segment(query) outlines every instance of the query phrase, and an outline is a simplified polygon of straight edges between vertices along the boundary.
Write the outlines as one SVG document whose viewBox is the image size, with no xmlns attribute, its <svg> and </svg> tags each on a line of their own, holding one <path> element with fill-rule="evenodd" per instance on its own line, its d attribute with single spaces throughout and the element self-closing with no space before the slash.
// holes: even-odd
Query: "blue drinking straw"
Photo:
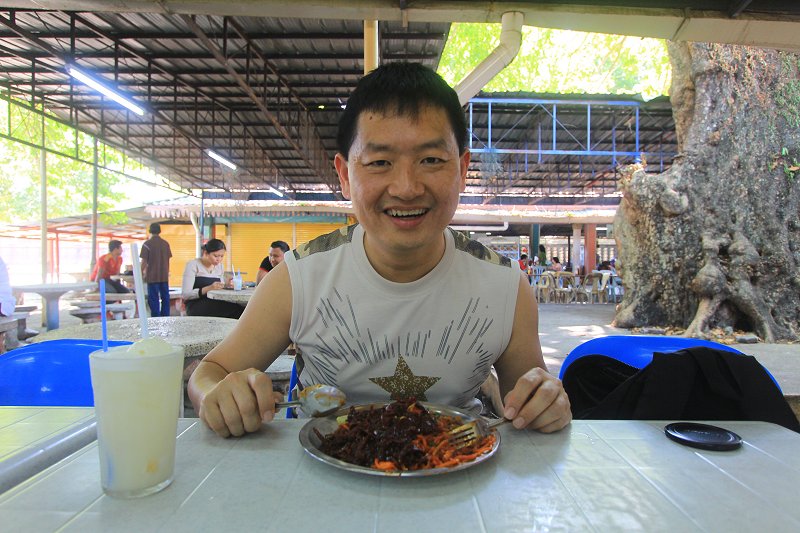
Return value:
<svg viewBox="0 0 800 533">
<path fill-rule="evenodd" d="M 106 294 L 105 279 L 99 280 L 101 320 L 102 342 L 102 350 L 107 353 L 108 350 L 107 320 L 106 311 Z"/>
</svg>

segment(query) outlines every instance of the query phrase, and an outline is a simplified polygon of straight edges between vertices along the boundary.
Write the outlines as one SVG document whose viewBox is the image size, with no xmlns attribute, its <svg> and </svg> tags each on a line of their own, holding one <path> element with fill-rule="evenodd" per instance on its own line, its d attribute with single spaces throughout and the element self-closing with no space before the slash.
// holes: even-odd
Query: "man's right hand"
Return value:
<svg viewBox="0 0 800 533">
<path fill-rule="evenodd" d="M 273 392 L 271 379 L 265 372 L 251 368 L 228 374 L 203 396 L 199 411 L 199 418 L 221 437 L 238 436 L 259 430 L 263 422 L 270 422 L 274 416 L 275 401 L 282 401 L 283 397 L 279 392 Z"/>
</svg>

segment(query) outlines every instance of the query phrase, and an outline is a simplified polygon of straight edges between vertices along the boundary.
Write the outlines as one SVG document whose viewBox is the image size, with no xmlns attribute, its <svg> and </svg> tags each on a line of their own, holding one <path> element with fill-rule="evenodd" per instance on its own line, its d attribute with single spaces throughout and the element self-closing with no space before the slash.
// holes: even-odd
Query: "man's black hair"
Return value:
<svg viewBox="0 0 800 533">
<path fill-rule="evenodd" d="M 157 235 L 161 233 L 161 227 L 159 223 L 152 223 L 149 228 L 149 233 Z"/>
<path fill-rule="evenodd" d="M 448 117 L 459 149 L 459 153 L 463 154 L 466 148 L 467 136 L 466 118 L 456 92 L 435 71 L 421 64 L 404 62 L 394 62 L 382 65 L 361 78 L 353 92 L 348 99 L 346 107 L 339 121 L 337 137 L 337 149 L 347 160 L 351 145 L 355 138 L 358 118 L 365 111 L 377 112 L 383 114 L 396 113 L 416 119 L 426 105 L 443 109 Z"/>
<path fill-rule="evenodd" d="M 271 243 L 270 248 L 279 248 L 285 253 L 289 251 L 289 246 L 285 241 L 279 240 Z"/>
<path fill-rule="evenodd" d="M 122 241 L 118 240 L 110 240 L 108 246 L 109 252 L 111 252 L 116 249 L 122 247 Z"/>
</svg>

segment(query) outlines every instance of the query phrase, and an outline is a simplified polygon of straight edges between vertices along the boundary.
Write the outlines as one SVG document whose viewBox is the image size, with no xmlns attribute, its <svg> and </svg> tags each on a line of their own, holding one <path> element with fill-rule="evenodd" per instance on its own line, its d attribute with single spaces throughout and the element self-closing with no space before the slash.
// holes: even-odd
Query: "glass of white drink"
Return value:
<svg viewBox="0 0 800 533">
<path fill-rule="evenodd" d="M 148 338 L 132 344 L 110 348 L 107 352 L 97 351 L 90 354 L 90 366 L 96 413 L 102 488 L 111 496 L 126 498 L 145 496 L 160 491 L 172 482 L 174 471 L 177 420 L 179 412 L 184 354 L 182 347 L 172 345 L 158 338 Z"/>
</svg>

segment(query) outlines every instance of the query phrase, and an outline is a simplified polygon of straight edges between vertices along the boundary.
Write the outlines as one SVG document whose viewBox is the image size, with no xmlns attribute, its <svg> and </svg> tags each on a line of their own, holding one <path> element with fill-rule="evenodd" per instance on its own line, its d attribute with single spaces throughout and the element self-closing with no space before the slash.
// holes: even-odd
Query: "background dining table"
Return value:
<svg viewBox="0 0 800 533">
<path fill-rule="evenodd" d="M 123 500 L 107 497 L 101 491 L 97 447 L 93 443 L 0 495 L 0 531 L 173 531 L 299 531 L 397 532 L 614 531 L 800 531 L 800 510 L 796 494 L 800 476 L 800 435 L 776 425 L 759 422 L 719 422 L 743 438 L 742 448 L 725 452 L 699 450 L 670 441 L 663 432 L 664 421 L 576 421 L 559 433 L 545 434 L 502 426 L 499 453 L 474 467 L 437 476 L 403 478 L 365 475 L 336 468 L 306 455 L 297 438 L 305 420 L 278 420 L 245 437 L 221 439 L 196 420 L 179 420 L 175 481 L 165 491 L 139 500 Z"/>
<path fill-rule="evenodd" d="M 49 330 L 58 329 L 60 325 L 59 312 L 59 302 L 61 297 L 68 292 L 85 290 L 97 288 L 97 282 L 78 282 L 76 283 L 56 283 L 16 286 L 12 287 L 12 292 L 33 293 L 39 294 L 45 302 L 45 311 L 42 316 L 42 326 Z"/>
<path fill-rule="evenodd" d="M 207 297 L 211 299 L 226 301 L 238 304 L 245 307 L 254 293 L 256 288 L 244 288 L 241 290 L 225 289 L 211 290 L 207 292 Z"/>
</svg>

